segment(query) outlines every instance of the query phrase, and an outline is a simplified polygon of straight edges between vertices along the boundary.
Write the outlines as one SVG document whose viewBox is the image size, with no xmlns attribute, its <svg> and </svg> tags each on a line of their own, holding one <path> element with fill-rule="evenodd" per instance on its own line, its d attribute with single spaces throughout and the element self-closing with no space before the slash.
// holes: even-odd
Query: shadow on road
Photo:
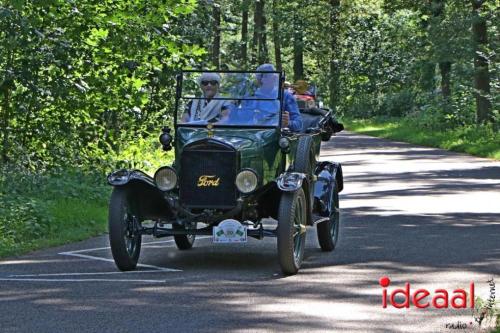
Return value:
<svg viewBox="0 0 500 333">
<path fill-rule="evenodd" d="M 192 251 L 179 251 L 171 247 L 146 250 L 144 259 L 148 264 L 184 269 L 179 273 L 157 273 L 166 280 L 164 284 L 119 283 L 93 283 L 65 284 L 48 286 L 43 283 L 24 284 L 12 282 L 7 289 L 0 286 L 0 303 L 4 304 L 2 330 L 15 332 L 21 319 L 27 324 L 43 322 L 43 327 L 38 326 L 38 332 L 60 332 L 83 327 L 96 332 L 103 327 L 124 327 L 124 322 L 129 323 L 131 331 L 166 332 L 189 331 L 217 332 L 230 331 L 322 331 L 365 332 L 442 331 L 446 320 L 458 313 L 407 311 L 403 314 L 381 309 L 379 277 L 385 274 L 394 279 L 396 285 L 402 285 L 410 276 L 413 282 L 427 287 L 429 283 L 451 284 L 469 281 L 469 275 L 500 276 L 500 164 L 460 154 L 346 133 L 323 145 L 322 158 L 340 161 L 344 165 L 345 190 L 341 195 L 342 223 L 340 246 L 332 253 L 320 252 L 313 228 L 309 228 L 305 261 L 299 275 L 291 277 L 281 276 L 277 262 L 275 240 L 265 240 L 240 249 L 213 246 L 206 242 L 198 242 Z M 440 326 L 423 327 L 428 321 Z M 89 263 L 82 259 L 79 269 Z"/>
</svg>

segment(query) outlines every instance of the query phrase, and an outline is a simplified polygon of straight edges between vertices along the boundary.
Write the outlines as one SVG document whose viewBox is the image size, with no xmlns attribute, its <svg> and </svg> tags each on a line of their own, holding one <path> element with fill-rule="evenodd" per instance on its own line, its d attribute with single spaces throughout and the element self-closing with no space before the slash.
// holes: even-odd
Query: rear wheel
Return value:
<svg viewBox="0 0 500 333">
<path fill-rule="evenodd" d="M 317 231 L 318 241 L 320 246 L 323 251 L 333 251 L 338 243 L 339 228 L 340 224 L 339 201 L 339 197 L 337 185 L 336 181 L 334 181 L 332 190 L 330 212 L 329 220 L 318 224 L 317 227 Z"/>
<path fill-rule="evenodd" d="M 109 208 L 108 227 L 109 225 L 109 240 L 112 253 L 116 266 L 123 271 L 128 271 L 136 268 L 138 260 L 140 254 L 142 237 L 140 230 L 141 227 L 138 215 L 133 210 L 125 189 L 121 188 L 115 188 L 112 193 Z"/>
<path fill-rule="evenodd" d="M 278 255 L 281 268 L 284 274 L 289 275 L 296 274 L 300 268 L 303 258 L 305 246 L 306 234 L 306 210 L 307 208 L 305 195 L 302 188 L 294 192 L 286 192 L 282 194 L 279 210 L 277 235 Z"/>
<path fill-rule="evenodd" d="M 194 235 L 174 235 L 174 239 L 178 249 L 181 250 L 187 250 L 192 248 L 195 241 L 195 239 L 196 235 L 192 234 Z M 173 227 L 174 230 L 184 230 L 186 229 L 182 226 L 174 224 Z"/>
</svg>

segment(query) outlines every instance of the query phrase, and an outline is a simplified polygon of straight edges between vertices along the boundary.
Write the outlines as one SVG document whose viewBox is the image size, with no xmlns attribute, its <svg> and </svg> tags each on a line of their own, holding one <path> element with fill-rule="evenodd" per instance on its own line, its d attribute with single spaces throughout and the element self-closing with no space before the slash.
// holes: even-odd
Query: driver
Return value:
<svg viewBox="0 0 500 333">
<path fill-rule="evenodd" d="M 198 83 L 203 93 L 203 99 L 194 99 L 187 104 L 181 119 L 181 122 L 195 122 L 199 121 L 216 122 L 226 116 L 231 105 L 228 100 L 219 100 L 214 98 L 220 97 L 219 90 L 221 79 L 220 74 L 205 72 L 198 79 Z"/>
<path fill-rule="evenodd" d="M 280 111 L 279 109 L 280 105 L 278 99 L 279 78 L 277 73 L 256 73 L 255 76 L 258 87 L 253 95 L 257 98 L 275 99 L 273 100 L 244 100 L 241 106 L 241 112 L 238 112 L 240 119 L 236 120 L 245 122 L 252 121 L 256 124 L 268 124 L 277 123 L 277 118 Z M 283 94 L 284 111 L 282 114 L 282 127 L 287 127 L 292 131 L 299 132 L 302 128 L 302 122 L 301 117 L 297 103 L 292 94 L 288 91 L 284 89 Z M 272 64 L 264 64 L 257 67 L 256 71 L 266 71 L 271 72 L 276 70 Z M 243 119 L 252 116 L 254 119 Z"/>
</svg>

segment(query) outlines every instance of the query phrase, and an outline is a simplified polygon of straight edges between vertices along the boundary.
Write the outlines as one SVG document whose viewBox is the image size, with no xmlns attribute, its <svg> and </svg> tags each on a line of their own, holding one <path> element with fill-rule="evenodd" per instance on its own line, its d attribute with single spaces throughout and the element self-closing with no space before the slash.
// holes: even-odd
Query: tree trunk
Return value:
<svg viewBox="0 0 500 333">
<path fill-rule="evenodd" d="M 451 95 L 451 86 L 450 79 L 451 69 L 452 63 L 447 61 L 445 62 L 440 62 L 439 65 L 441 76 L 441 89 L 442 95 L 444 100 L 448 101 L 450 99 Z"/>
<path fill-rule="evenodd" d="M 489 64 L 486 56 L 488 40 L 487 37 L 487 27 L 485 18 L 480 16 L 480 9 L 485 0 L 471 0 L 473 13 L 472 26 L 474 57 L 474 84 L 475 90 L 477 123 L 480 124 L 493 121 L 492 106 L 489 98 L 490 92 L 490 87 Z"/>
<path fill-rule="evenodd" d="M 278 71 L 282 71 L 281 48 L 281 42 L 279 30 L 278 14 L 279 16 L 278 7 L 278 0 L 273 0 L 273 22 L 272 26 L 273 32 L 273 37 L 276 68 Z"/>
<path fill-rule="evenodd" d="M 435 63 L 428 60 L 421 60 L 419 67 L 419 86 L 423 91 L 432 92 L 434 91 L 436 85 L 435 78 L 435 67 L 436 67 Z"/>
<path fill-rule="evenodd" d="M 266 63 L 269 62 L 267 43 L 266 23 L 265 10 L 265 0 L 260 0 L 255 3 L 259 8 L 260 18 L 260 22 L 259 20 L 260 25 L 258 31 L 258 53 L 257 60 L 258 64 Z"/>
<path fill-rule="evenodd" d="M 294 62 L 293 66 L 294 72 L 294 79 L 295 81 L 299 80 L 304 79 L 303 53 L 304 44 L 303 41 L 303 31 L 302 20 L 298 14 L 295 11 L 294 16 L 294 22 L 293 27 L 294 31 L 293 36 L 293 56 Z"/>
<path fill-rule="evenodd" d="M 248 55 L 247 47 L 248 43 L 248 20 L 249 2 L 248 0 L 244 0 L 242 4 L 242 17 L 241 40 L 241 54 L 242 68 L 247 69 Z"/>
<path fill-rule="evenodd" d="M 10 108 L 10 90 L 8 86 L 4 86 L 3 89 L 3 106 L 2 129 L 2 150 L 1 155 L 3 163 L 8 162 L 8 151 L 9 147 L 8 146 L 9 130 Z"/>
<path fill-rule="evenodd" d="M 434 54 L 439 60 L 438 64 L 439 66 L 439 72 L 441 76 L 441 94 L 445 102 L 448 102 L 451 96 L 451 89 L 450 78 L 451 68 L 452 62 L 448 60 L 448 53 L 441 51 L 443 47 L 441 44 L 443 42 L 436 40 L 435 33 L 434 29 L 439 29 L 439 25 L 442 23 L 445 18 L 446 0 L 431 0 L 431 10 L 433 18 L 432 23 L 430 27 L 432 30 L 430 34 L 431 38 L 432 46 Z"/>
<path fill-rule="evenodd" d="M 434 62 L 430 61 L 430 59 L 423 59 L 417 67 L 419 68 L 419 86 L 423 91 L 432 92 L 434 91 L 436 83 L 435 82 L 435 68 L 436 66 Z M 429 39 L 429 20 L 423 18 L 420 22 L 420 28 L 424 31 L 426 35 L 423 39 L 423 43 L 422 48 L 424 49 L 432 46 L 432 44 Z M 430 12 L 429 6 L 428 8 L 427 6 L 421 14 L 427 16 Z"/>
<path fill-rule="evenodd" d="M 261 21 L 262 13 L 262 9 L 260 5 L 260 1 L 255 1 L 254 12 L 254 22 L 253 37 L 251 49 L 251 64 L 255 69 L 255 67 L 258 62 L 258 55 L 260 36 L 260 32 L 262 24 Z"/>
<path fill-rule="evenodd" d="M 330 0 L 330 33 L 331 39 L 330 43 L 331 48 L 330 65 L 329 96 L 329 106 L 333 112 L 336 112 L 339 102 L 340 74 L 340 70 L 338 61 L 339 57 L 339 41 L 340 25 L 338 21 L 339 20 L 340 4 L 340 0 Z"/>
<path fill-rule="evenodd" d="M 447 55 L 439 51 L 438 57 L 442 60 L 438 62 L 441 78 L 441 93 L 444 101 L 448 102 L 451 96 L 451 86 L 450 81 L 451 67 L 452 63 L 446 59 Z M 435 23 L 440 24 L 445 18 L 446 0 L 433 0 L 431 3 L 431 8 L 434 19 L 438 22 Z M 440 42 L 433 41 L 434 53 L 439 48 L 443 47 Z"/>
<path fill-rule="evenodd" d="M 220 6 L 214 2 L 213 9 L 213 35 L 214 35 L 212 51 L 212 63 L 215 68 L 220 69 L 220 58 L 221 36 L 221 31 L 220 27 L 221 23 L 221 15 Z"/>
<path fill-rule="evenodd" d="M 13 79 L 8 77 L 4 77 L 4 81 L 0 86 L 0 90 L 3 94 L 3 102 L 2 106 L 3 112 L 3 116 L 1 120 L 2 121 L 0 129 L 2 133 L 1 154 L 1 159 L 3 163 L 8 162 L 9 138 L 9 132 L 11 112 L 10 103 L 11 105 L 10 96 L 11 90 L 15 85 Z M 7 73 L 11 72 L 13 61 L 14 55 L 12 50 L 9 50 L 7 57 L 7 63 L 5 67 Z"/>
</svg>

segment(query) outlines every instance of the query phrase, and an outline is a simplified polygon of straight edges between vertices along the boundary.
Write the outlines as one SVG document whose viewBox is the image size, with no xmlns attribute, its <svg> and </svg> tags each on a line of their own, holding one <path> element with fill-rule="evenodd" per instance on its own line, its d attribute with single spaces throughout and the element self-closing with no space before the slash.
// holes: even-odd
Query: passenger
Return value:
<svg viewBox="0 0 500 333">
<path fill-rule="evenodd" d="M 314 100 L 315 94 L 313 90 L 312 92 L 312 89 L 305 80 L 297 80 L 295 84 L 294 85 L 295 94 L 298 95 L 311 96 Z"/>
<path fill-rule="evenodd" d="M 198 79 L 198 83 L 203 93 L 204 99 L 194 99 L 188 103 L 180 121 L 185 123 L 192 122 L 206 121 L 207 122 L 217 122 L 226 116 L 232 104 L 227 100 L 212 99 L 215 98 L 220 97 L 219 90 L 221 79 L 220 75 L 216 73 L 212 73 L 204 72 Z"/>
<path fill-rule="evenodd" d="M 256 73 L 256 79 L 258 87 L 255 92 L 255 98 L 275 99 L 273 100 L 244 100 L 241 106 L 239 121 L 248 122 L 252 122 L 255 124 L 278 124 L 277 118 L 280 111 L 280 104 L 278 100 L 279 78 L 277 73 Z M 282 114 L 282 127 L 287 127 L 292 131 L 301 131 L 302 127 L 301 117 L 296 100 L 289 91 L 284 90 L 283 95 L 284 111 Z M 267 71 L 271 72 L 276 70 L 272 64 L 262 64 L 255 71 Z"/>
<path fill-rule="evenodd" d="M 288 81 L 285 81 L 284 84 L 284 90 L 290 92 L 288 93 L 294 94 L 295 92 L 293 85 Z"/>
</svg>

